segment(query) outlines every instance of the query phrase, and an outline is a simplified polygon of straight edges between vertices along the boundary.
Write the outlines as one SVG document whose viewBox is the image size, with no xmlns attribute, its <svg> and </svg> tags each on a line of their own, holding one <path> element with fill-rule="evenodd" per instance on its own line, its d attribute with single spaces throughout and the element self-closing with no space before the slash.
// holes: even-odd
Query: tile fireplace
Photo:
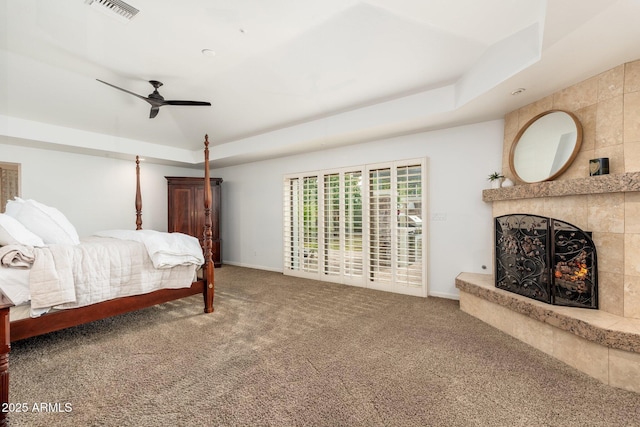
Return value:
<svg viewBox="0 0 640 427">
<path fill-rule="evenodd" d="M 597 268 L 590 273 L 598 280 L 593 297 L 597 310 L 553 305 L 496 287 L 495 274 L 461 273 L 456 279 L 456 285 L 460 291 L 460 307 L 464 311 L 609 385 L 640 393 L 640 137 L 640 60 L 623 64 L 556 92 L 505 115 L 502 172 L 515 183 L 513 187 L 483 190 L 482 199 L 492 205 L 492 218 L 523 212 L 548 218 L 558 218 L 590 232 L 598 251 Z M 523 125 L 538 114 L 551 110 L 562 110 L 574 113 L 583 125 L 583 141 L 576 159 L 564 173 L 555 180 L 528 184 L 516 180 L 510 168 L 510 153 L 517 135 Z M 557 265 L 551 258 L 547 280 L 573 292 L 574 286 L 569 276 L 583 274 L 581 258 L 572 265 Z M 610 175 L 590 176 L 589 159 L 610 158 Z"/>
</svg>

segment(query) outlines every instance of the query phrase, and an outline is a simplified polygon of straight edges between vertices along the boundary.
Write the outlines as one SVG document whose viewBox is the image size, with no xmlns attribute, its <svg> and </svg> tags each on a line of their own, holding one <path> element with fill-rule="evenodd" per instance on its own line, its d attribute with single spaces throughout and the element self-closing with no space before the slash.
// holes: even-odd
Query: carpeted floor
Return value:
<svg viewBox="0 0 640 427">
<path fill-rule="evenodd" d="M 10 414 L 10 426 L 636 426 L 640 425 L 640 395 L 611 388 L 498 331 L 459 310 L 457 301 L 434 298 L 425 299 L 288 277 L 281 274 L 231 266 L 216 269 L 216 312 L 202 315 L 201 297 L 197 296 L 37 338 L 14 343 L 10 358 L 12 409 L 28 409 Z"/>
</svg>

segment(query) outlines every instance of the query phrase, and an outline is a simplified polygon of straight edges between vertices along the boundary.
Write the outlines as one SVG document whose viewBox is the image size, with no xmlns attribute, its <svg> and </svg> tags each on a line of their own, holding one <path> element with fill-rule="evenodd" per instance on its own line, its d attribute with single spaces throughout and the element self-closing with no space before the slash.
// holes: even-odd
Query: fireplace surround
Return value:
<svg viewBox="0 0 640 427">
<path fill-rule="evenodd" d="M 603 226 L 596 220 L 600 215 L 607 219 L 606 226 L 615 227 L 616 222 L 610 212 L 617 210 L 633 213 L 621 200 L 640 200 L 640 172 L 623 173 L 558 181 L 551 181 L 483 191 L 483 200 L 493 205 L 494 219 L 515 212 L 531 212 L 542 217 L 555 213 L 575 220 L 571 223 L 589 224 L 597 229 L 592 235 L 598 250 L 598 284 L 597 295 L 599 309 L 595 310 L 553 305 L 495 287 L 495 274 L 461 273 L 456 279 L 456 286 L 460 291 L 460 306 L 461 310 L 609 385 L 640 393 L 640 318 L 632 308 L 627 315 L 615 306 L 602 307 L 602 291 L 612 292 L 616 288 L 611 286 L 616 276 L 607 271 L 616 265 L 614 261 L 628 258 L 611 246 L 608 234 L 598 230 Z M 635 256 L 633 239 L 627 239 L 633 246 L 623 246 Z M 625 223 L 632 221 L 637 215 L 630 215 Z"/>
<path fill-rule="evenodd" d="M 520 212 L 561 219 L 591 232 L 598 251 L 597 266 L 597 310 L 552 305 L 495 287 L 494 274 L 462 273 L 456 278 L 456 285 L 460 291 L 460 309 L 608 385 L 640 393 L 640 139 L 640 59 L 625 63 L 558 91 L 505 115 L 502 173 L 515 183 L 513 187 L 483 190 L 482 199 L 492 206 L 492 218 Z M 583 141 L 575 160 L 563 174 L 552 181 L 528 184 L 519 181 L 510 170 L 509 154 L 518 132 L 530 119 L 543 112 L 557 109 L 575 113 L 583 126 Z M 610 175 L 590 176 L 589 161 L 595 158 L 610 158 Z"/>
</svg>

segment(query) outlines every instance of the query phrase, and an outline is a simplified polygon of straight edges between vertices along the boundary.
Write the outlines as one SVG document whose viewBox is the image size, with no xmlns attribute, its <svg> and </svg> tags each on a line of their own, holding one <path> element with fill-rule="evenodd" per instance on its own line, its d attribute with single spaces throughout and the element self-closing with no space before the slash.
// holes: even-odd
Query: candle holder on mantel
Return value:
<svg viewBox="0 0 640 427">
<path fill-rule="evenodd" d="M 589 168 L 590 176 L 596 176 L 609 174 L 609 158 L 598 158 L 589 160 Z"/>
</svg>

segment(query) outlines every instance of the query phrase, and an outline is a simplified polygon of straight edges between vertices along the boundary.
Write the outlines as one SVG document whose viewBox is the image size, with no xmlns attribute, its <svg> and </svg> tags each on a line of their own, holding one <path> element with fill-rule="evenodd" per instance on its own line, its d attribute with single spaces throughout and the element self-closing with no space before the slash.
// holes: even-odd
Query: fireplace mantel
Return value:
<svg viewBox="0 0 640 427">
<path fill-rule="evenodd" d="M 523 184 L 504 188 L 483 190 L 483 201 L 490 202 L 508 200 L 580 195 L 609 193 L 630 192 L 640 191 L 640 172 L 625 173 L 597 176 L 568 180 L 549 181 L 530 184 Z"/>
</svg>

